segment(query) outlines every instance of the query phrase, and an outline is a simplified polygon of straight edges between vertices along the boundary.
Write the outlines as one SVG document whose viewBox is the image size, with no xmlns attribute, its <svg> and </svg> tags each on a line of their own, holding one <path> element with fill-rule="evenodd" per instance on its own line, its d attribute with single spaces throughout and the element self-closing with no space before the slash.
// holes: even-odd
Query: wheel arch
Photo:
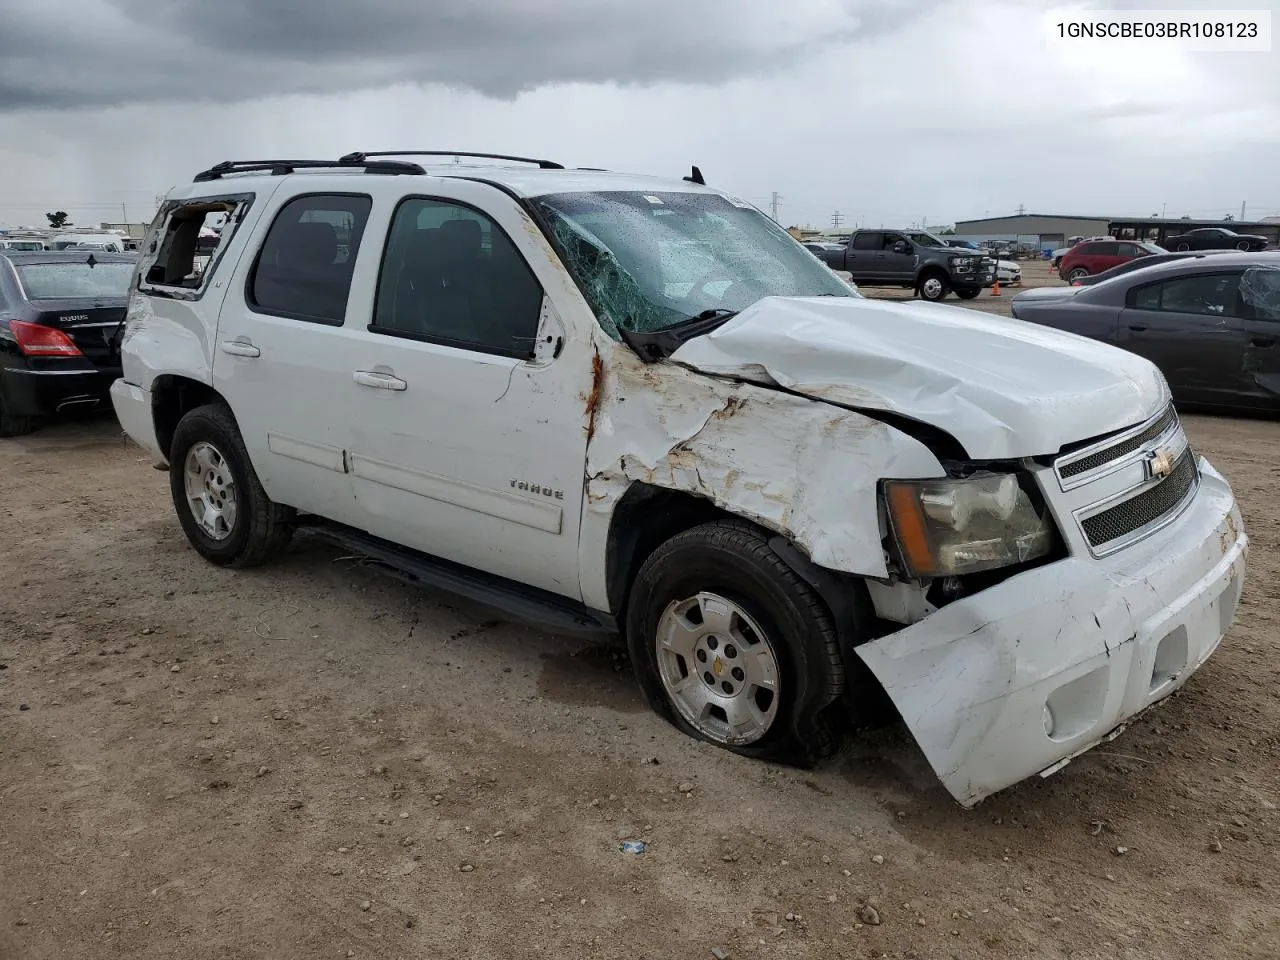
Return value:
<svg viewBox="0 0 1280 960">
<path fill-rule="evenodd" d="M 212 403 L 226 403 L 226 399 L 211 386 L 193 378 L 175 374 L 165 374 L 156 377 L 151 386 L 152 416 L 158 445 L 167 462 L 177 426 L 185 414 L 198 407 Z"/>
</svg>

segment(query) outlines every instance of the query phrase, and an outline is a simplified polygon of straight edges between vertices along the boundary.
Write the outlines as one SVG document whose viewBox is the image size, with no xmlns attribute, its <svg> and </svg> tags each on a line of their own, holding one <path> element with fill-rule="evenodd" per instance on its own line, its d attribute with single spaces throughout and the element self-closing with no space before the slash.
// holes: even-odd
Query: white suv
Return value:
<svg viewBox="0 0 1280 960">
<path fill-rule="evenodd" d="M 966 806 L 1031 774 L 1055 769 L 1179 686 L 1211 654 L 1232 621 L 1243 585 L 1246 538 L 1228 483 L 1191 450 L 1157 368 L 1132 354 L 1063 333 L 942 305 L 864 300 L 754 206 L 704 184 L 700 172 L 674 182 L 502 157 L 422 167 L 420 152 L 312 162 L 222 163 L 170 194 L 144 243 L 123 336 L 123 375 L 111 392 L 125 430 L 169 470 L 176 513 L 193 547 L 212 562 L 241 567 L 267 560 L 300 528 L 329 536 L 415 576 L 558 628 L 620 631 L 628 641 L 639 680 L 653 706 L 682 730 L 743 754 L 801 763 L 818 761 L 887 693 L 950 792 Z M 211 258 L 197 255 L 204 224 L 222 225 Z"/>
</svg>

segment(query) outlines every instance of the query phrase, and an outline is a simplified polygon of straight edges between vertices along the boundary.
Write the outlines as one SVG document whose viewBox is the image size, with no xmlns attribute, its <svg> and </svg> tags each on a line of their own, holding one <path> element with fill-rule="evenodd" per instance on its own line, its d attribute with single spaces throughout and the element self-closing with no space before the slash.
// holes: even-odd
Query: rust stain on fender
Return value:
<svg viewBox="0 0 1280 960">
<path fill-rule="evenodd" d="M 592 383 L 589 395 L 584 398 L 585 404 L 586 426 L 588 444 L 594 436 L 596 415 L 599 409 L 604 381 L 604 365 L 598 349 L 592 353 Z"/>
</svg>

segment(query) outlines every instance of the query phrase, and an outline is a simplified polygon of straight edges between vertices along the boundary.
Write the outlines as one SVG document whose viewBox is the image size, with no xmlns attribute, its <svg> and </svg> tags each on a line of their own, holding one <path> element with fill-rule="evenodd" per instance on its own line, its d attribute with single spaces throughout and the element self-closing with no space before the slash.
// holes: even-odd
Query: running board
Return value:
<svg viewBox="0 0 1280 960">
<path fill-rule="evenodd" d="M 398 545 L 353 528 L 320 518 L 302 517 L 297 530 L 338 544 L 344 548 L 385 565 L 391 573 L 410 583 L 439 589 L 488 605 L 517 619 L 553 631 L 592 634 L 615 634 L 619 631 L 614 617 L 567 598 Z"/>
</svg>

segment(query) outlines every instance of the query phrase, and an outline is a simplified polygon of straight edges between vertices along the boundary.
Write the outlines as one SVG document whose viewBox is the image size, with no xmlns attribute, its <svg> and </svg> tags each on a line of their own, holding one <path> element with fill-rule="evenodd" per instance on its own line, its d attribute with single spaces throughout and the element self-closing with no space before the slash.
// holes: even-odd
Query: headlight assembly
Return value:
<svg viewBox="0 0 1280 960">
<path fill-rule="evenodd" d="M 1043 508 L 1037 508 L 1014 474 L 985 472 L 962 479 L 884 482 L 884 497 L 892 533 L 904 566 L 915 577 L 957 576 L 1024 563 L 1048 554 L 1054 545 L 1055 527 Z"/>
</svg>

